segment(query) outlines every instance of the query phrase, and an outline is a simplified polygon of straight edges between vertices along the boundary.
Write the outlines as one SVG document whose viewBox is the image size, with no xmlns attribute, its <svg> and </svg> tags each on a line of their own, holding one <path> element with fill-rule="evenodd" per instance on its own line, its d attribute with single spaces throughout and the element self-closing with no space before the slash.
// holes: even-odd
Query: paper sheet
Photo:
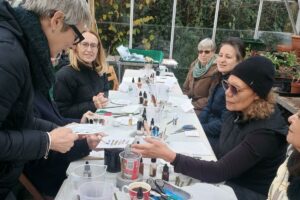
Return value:
<svg viewBox="0 0 300 200">
<path fill-rule="evenodd" d="M 103 137 L 100 143 L 98 144 L 97 148 L 124 148 L 128 145 L 132 144 L 134 140 L 134 138 L 132 137 L 113 136 L 112 136 L 106 136 L 108 137 Z"/>
<path fill-rule="evenodd" d="M 73 123 L 75 124 L 71 124 L 67 126 L 68 128 L 72 129 L 72 131 L 76 134 L 85 134 L 83 135 L 90 134 L 94 134 L 103 132 L 104 128 L 102 125 L 98 124 L 81 124 Z"/>
<path fill-rule="evenodd" d="M 179 153 L 193 157 L 199 157 L 212 154 L 208 148 L 203 142 L 199 141 L 197 142 L 170 142 L 169 144 L 170 148 L 174 150 L 177 153 Z"/>
<path fill-rule="evenodd" d="M 200 137 L 200 135 L 199 130 L 192 130 L 188 131 L 184 131 L 185 135 L 185 136 L 190 137 Z"/>
</svg>

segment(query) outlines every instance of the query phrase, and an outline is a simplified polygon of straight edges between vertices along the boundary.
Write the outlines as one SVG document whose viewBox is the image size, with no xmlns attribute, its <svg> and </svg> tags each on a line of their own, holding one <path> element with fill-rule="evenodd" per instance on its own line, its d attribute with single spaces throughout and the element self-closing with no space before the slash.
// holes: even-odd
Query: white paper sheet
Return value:
<svg viewBox="0 0 300 200">
<path fill-rule="evenodd" d="M 111 136 L 105 136 L 107 137 L 103 137 L 101 141 L 98 145 L 97 148 L 124 148 L 128 145 L 132 144 L 134 140 L 134 138 L 133 137 Z"/>
<path fill-rule="evenodd" d="M 81 124 L 73 123 L 75 124 L 71 124 L 67 126 L 68 128 L 72 129 L 72 131 L 76 134 L 85 134 L 83 135 L 89 134 L 93 134 L 100 133 L 104 131 L 104 127 L 102 125 L 98 124 Z"/>
<path fill-rule="evenodd" d="M 190 137 L 200 137 L 200 135 L 199 130 L 189 130 L 191 131 L 187 131 L 183 132 L 185 133 L 185 136 Z"/>
<path fill-rule="evenodd" d="M 199 141 L 200 142 L 170 142 L 169 144 L 170 148 L 174 150 L 177 153 L 179 153 L 193 157 L 200 157 L 201 159 L 201 156 L 210 155 L 212 154 L 208 148 L 203 142 Z"/>
</svg>

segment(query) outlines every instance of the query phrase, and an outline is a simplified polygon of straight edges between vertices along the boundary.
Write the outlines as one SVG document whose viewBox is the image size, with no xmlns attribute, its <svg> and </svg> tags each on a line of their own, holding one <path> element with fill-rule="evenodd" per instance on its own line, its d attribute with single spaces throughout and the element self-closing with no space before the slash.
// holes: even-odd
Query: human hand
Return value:
<svg viewBox="0 0 300 200">
<path fill-rule="evenodd" d="M 133 152 L 139 153 L 143 155 L 143 157 L 157 158 L 161 158 L 165 160 L 166 161 L 170 162 L 174 161 L 175 157 L 176 157 L 176 153 L 170 149 L 167 145 L 159 140 L 149 137 L 147 137 L 143 140 L 147 143 L 141 144 L 132 144 L 131 147 Z"/>
<path fill-rule="evenodd" d="M 49 135 L 51 138 L 51 140 L 50 149 L 56 151 L 63 153 L 65 153 L 71 149 L 72 146 L 73 148 L 74 142 L 74 141 L 78 139 L 78 135 L 73 133 L 71 129 L 63 127 L 62 127 L 52 130 L 49 134 Z"/>
<path fill-rule="evenodd" d="M 88 111 L 85 113 L 84 113 L 80 121 L 80 123 L 86 123 L 88 119 L 94 116 L 96 114 L 92 113 L 94 112 Z"/>
<path fill-rule="evenodd" d="M 98 109 L 103 107 L 99 98 L 100 97 L 94 96 L 93 97 L 93 101 L 96 108 Z"/>
<path fill-rule="evenodd" d="M 98 145 L 100 142 L 103 136 L 105 136 L 105 134 L 104 133 L 101 133 L 97 134 L 89 135 L 85 138 L 87 139 L 87 143 L 89 147 L 90 150 L 95 150 Z"/>
<path fill-rule="evenodd" d="M 102 108 L 106 106 L 107 106 L 108 102 L 108 99 L 103 96 L 99 95 L 101 96 L 93 96 L 93 100 L 94 104 L 97 109 Z"/>
</svg>

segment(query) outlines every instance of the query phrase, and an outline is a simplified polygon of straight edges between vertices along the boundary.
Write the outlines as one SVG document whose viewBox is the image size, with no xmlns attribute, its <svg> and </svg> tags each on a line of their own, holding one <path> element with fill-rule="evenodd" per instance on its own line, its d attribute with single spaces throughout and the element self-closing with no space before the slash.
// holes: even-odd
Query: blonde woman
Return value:
<svg viewBox="0 0 300 200">
<path fill-rule="evenodd" d="M 75 49 L 70 50 L 70 65 L 62 67 L 56 74 L 56 79 L 54 87 L 54 99 L 56 102 L 60 112 L 64 117 L 75 118 L 81 118 L 82 115 L 89 110 L 93 112 L 100 108 L 107 106 L 107 96 L 109 88 L 106 72 L 107 72 L 107 64 L 105 60 L 105 54 L 99 36 L 92 31 L 85 31 L 83 34 L 84 40 L 77 44 Z"/>
</svg>

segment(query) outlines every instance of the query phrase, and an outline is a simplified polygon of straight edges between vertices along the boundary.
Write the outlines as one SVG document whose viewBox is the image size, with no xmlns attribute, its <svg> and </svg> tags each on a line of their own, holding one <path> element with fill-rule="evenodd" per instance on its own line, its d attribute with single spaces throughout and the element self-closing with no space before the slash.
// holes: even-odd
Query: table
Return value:
<svg viewBox="0 0 300 200">
<path fill-rule="evenodd" d="M 293 114 L 299 111 L 300 109 L 300 97 L 287 97 L 279 96 L 280 95 L 276 96 L 276 100 L 279 105 L 280 105 L 292 114 Z"/>
<path fill-rule="evenodd" d="M 206 160 L 216 160 L 214 153 L 210 146 L 206 136 L 198 119 L 194 111 L 186 112 L 181 111 L 180 108 L 176 108 L 172 108 L 178 113 L 178 125 L 165 125 L 167 137 L 166 142 L 182 141 L 191 143 L 201 141 L 207 149 L 209 153 L 202 156 L 201 155 L 201 159 Z M 62 185 L 55 199 L 58 200 L 72 199 L 72 189 L 71 184 L 69 179 L 66 179 Z M 130 127 L 126 126 L 116 127 L 108 126 L 105 132 L 110 135 L 118 134 L 122 134 L 130 136 L 135 133 L 135 127 Z M 185 124 L 193 124 L 196 128 L 200 135 L 199 137 L 186 137 L 184 133 L 170 134 Z M 127 69 L 124 74 L 124 81 L 129 80 L 133 77 L 137 77 L 142 76 L 143 70 L 133 70 Z M 170 98 L 180 97 L 184 96 L 183 95 L 178 83 L 176 82 L 171 89 L 171 93 Z M 121 98 L 129 99 L 134 97 L 128 95 L 127 93 L 115 91 L 110 91 L 109 96 L 111 98 Z M 105 181 L 115 183 L 116 175 L 115 173 L 106 173 Z M 172 118 L 171 114 L 167 112 L 162 119 L 161 124 L 164 124 Z M 68 168 L 67 173 L 73 167 L 83 163 L 82 159 L 81 161 L 72 162 Z M 122 193 L 118 192 L 118 199 L 128 199 Z M 150 163 L 149 159 L 144 159 L 145 167 L 145 171 L 147 171 L 148 163 Z M 103 160 L 96 161 L 89 161 L 92 162 L 97 162 L 103 165 Z M 175 180 L 174 176 L 170 177 L 170 181 Z M 161 178 L 160 173 L 158 173 L 156 178 Z M 168 74 L 168 77 L 173 74 L 172 73 Z M 194 183 L 198 181 L 193 179 Z M 148 178 L 146 174 L 144 178 Z M 160 170 L 157 171 L 160 172 Z M 182 177 L 185 178 L 185 176 Z"/>
<path fill-rule="evenodd" d="M 145 66 L 145 64 L 149 64 L 148 63 L 138 62 L 132 62 L 122 61 L 120 58 L 120 56 L 115 56 L 109 55 L 108 57 L 107 55 L 106 61 L 107 61 L 109 65 L 113 65 L 117 66 L 118 72 L 117 71 L 118 77 L 121 83 L 122 73 L 123 66 L 128 66 L 136 68 L 141 68 Z M 163 59 L 162 63 L 160 64 L 165 65 L 168 69 L 175 68 L 176 68 L 178 64 L 174 59 Z M 155 68 L 159 66 L 159 64 L 153 64 L 154 69 Z"/>
</svg>

